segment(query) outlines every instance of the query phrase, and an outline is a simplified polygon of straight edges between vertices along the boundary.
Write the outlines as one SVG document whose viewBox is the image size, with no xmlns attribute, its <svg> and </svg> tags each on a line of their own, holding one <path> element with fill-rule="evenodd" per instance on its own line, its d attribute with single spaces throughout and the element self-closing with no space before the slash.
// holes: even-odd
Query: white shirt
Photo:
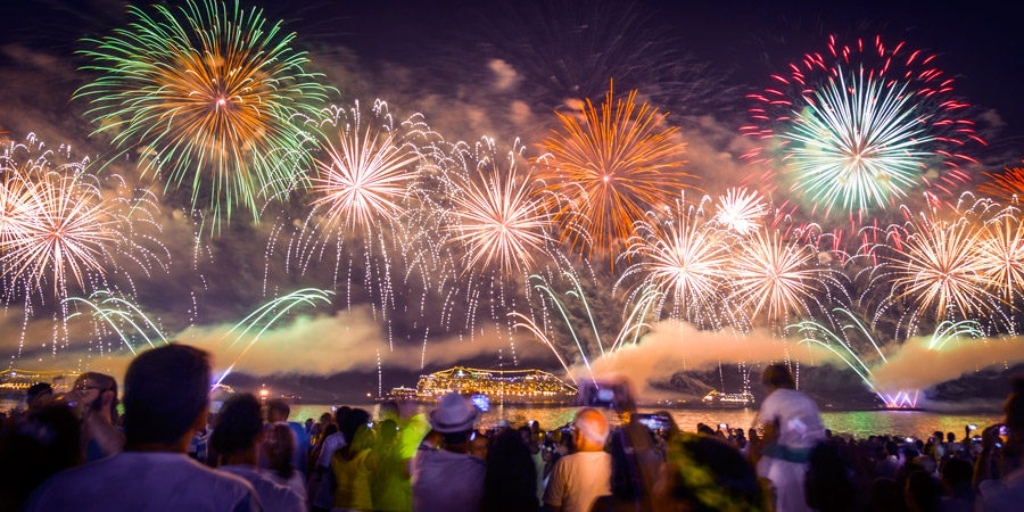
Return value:
<svg viewBox="0 0 1024 512">
<path fill-rule="evenodd" d="M 770 424 L 778 420 L 779 425 L 778 438 L 778 444 L 784 446 L 792 448 L 812 448 L 820 441 L 824 439 L 824 428 L 816 403 L 804 393 L 789 388 L 779 388 L 769 394 L 762 403 L 760 410 L 760 419 L 765 424 Z"/>
<path fill-rule="evenodd" d="M 580 452 L 562 457 L 556 462 L 549 479 L 543 501 L 566 512 L 589 512 L 594 503 L 599 497 L 611 494 L 612 458 L 608 452 Z"/>
<path fill-rule="evenodd" d="M 319 455 L 317 465 L 325 468 L 330 467 L 332 457 L 335 451 L 347 445 L 344 435 L 340 432 L 337 432 L 326 437 L 323 442 L 322 449 Z"/>
<path fill-rule="evenodd" d="M 125 452 L 58 473 L 45 482 L 34 491 L 25 510 L 29 512 L 56 512 L 60 511 L 103 512 L 116 510 L 148 512 L 213 512 L 222 511 L 241 512 L 262 511 L 263 507 L 252 486 L 242 478 L 213 470 L 193 460 L 183 453 L 157 452 Z"/>
</svg>

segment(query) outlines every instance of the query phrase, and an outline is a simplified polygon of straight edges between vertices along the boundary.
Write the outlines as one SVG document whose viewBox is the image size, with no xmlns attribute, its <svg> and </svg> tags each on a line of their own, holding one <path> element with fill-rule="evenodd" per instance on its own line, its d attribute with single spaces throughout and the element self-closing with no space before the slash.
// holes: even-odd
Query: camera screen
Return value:
<svg viewBox="0 0 1024 512">
<path fill-rule="evenodd" d="M 486 395 L 480 394 L 476 394 L 471 397 L 472 404 L 482 412 L 489 412 L 489 399 Z"/>
</svg>

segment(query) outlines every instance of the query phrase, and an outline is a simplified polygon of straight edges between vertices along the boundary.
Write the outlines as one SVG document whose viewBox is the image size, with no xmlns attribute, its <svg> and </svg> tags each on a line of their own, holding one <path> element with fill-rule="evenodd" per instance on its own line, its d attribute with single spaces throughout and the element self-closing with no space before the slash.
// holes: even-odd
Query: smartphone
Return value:
<svg viewBox="0 0 1024 512">
<path fill-rule="evenodd" d="M 965 426 L 968 427 L 966 428 L 972 431 L 978 430 L 977 429 L 977 425 L 975 424 L 969 424 Z"/>
<path fill-rule="evenodd" d="M 645 426 L 651 431 L 658 431 L 670 428 L 671 424 L 671 419 L 662 414 L 636 414 L 635 416 L 638 422 Z"/>
<path fill-rule="evenodd" d="M 720 423 L 717 427 L 721 430 L 728 430 L 729 428 L 728 424 L 726 423 Z"/>
<path fill-rule="evenodd" d="M 577 400 L 582 406 L 614 409 L 618 404 L 626 403 L 628 397 L 628 391 L 624 385 L 616 384 L 607 384 L 596 382 L 589 382 L 580 386 L 577 397 Z"/>
<path fill-rule="evenodd" d="M 999 433 L 998 435 L 1002 437 L 1008 437 L 1009 435 L 1009 430 L 1007 426 L 1002 424 L 999 428 Z"/>
<path fill-rule="evenodd" d="M 488 412 L 490 408 L 490 404 L 489 397 L 483 394 L 475 394 L 471 396 L 471 401 L 476 408 L 482 412 Z"/>
</svg>

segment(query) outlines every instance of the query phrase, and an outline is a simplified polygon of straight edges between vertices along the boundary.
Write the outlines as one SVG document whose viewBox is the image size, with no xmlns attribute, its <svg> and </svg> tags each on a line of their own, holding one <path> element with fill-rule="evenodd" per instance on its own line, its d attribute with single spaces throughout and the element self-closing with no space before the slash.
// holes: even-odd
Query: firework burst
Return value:
<svg viewBox="0 0 1024 512">
<path fill-rule="evenodd" d="M 768 209 L 761 195 L 755 191 L 733 188 L 729 188 L 725 195 L 720 197 L 715 218 L 716 222 L 739 235 L 745 235 L 750 233 L 761 225 L 763 218 L 768 214 Z"/>
<path fill-rule="evenodd" d="M 1012 304 L 1015 296 L 1019 296 L 1024 287 L 1024 223 L 1021 219 L 1019 210 L 1011 207 L 1000 212 L 996 217 L 985 224 L 985 231 L 982 241 L 977 247 L 979 262 L 979 271 L 988 287 L 1002 297 L 1007 303 Z"/>
<path fill-rule="evenodd" d="M 148 278 L 155 267 L 166 270 L 170 255 L 159 241 L 159 228 L 152 214 L 154 202 L 151 194 L 137 195 L 126 190 L 124 181 L 115 175 L 110 182 L 103 182 L 96 176 L 86 172 L 88 160 L 72 160 L 69 147 L 62 146 L 53 151 L 31 134 L 24 143 L 12 143 L 0 156 L 0 172 L 3 176 L 3 188 L 0 192 L 0 272 L 2 276 L 1 296 L 10 301 L 23 289 L 26 295 L 37 293 L 43 298 L 46 287 L 52 286 L 53 295 L 59 302 L 73 285 L 83 292 L 100 285 L 109 286 L 107 280 L 113 273 L 120 273 L 128 287 L 134 289 L 134 278 L 122 263 L 131 263 Z M 160 246 L 163 251 L 152 251 L 150 246 Z"/>
<path fill-rule="evenodd" d="M 763 312 L 770 321 L 788 322 L 790 315 L 804 313 L 810 310 L 809 304 L 816 302 L 816 296 L 828 278 L 828 271 L 816 268 L 817 254 L 810 246 L 788 241 L 778 231 L 761 229 L 757 231 L 747 239 L 734 259 L 730 281 L 737 304 L 754 318 Z"/>
<path fill-rule="evenodd" d="M 951 194 L 969 178 L 961 166 L 974 160 L 962 152 L 967 142 L 984 143 L 974 132 L 973 123 L 963 117 L 967 104 L 952 98 L 953 79 L 934 66 L 934 55 L 908 49 L 904 43 L 887 47 L 878 36 L 872 43 L 859 40 L 853 45 L 842 45 L 832 36 L 827 52 L 807 54 L 801 62 L 790 65 L 789 75 L 773 75 L 775 85 L 761 93 L 748 96 L 756 103 L 750 110 L 754 123 L 742 129 L 765 144 L 745 156 L 777 170 L 788 184 L 790 191 L 827 215 L 835 211 L 851 214 L 895 206 L 915 188 L 924 187 L 931 193 Z M 769 190 L 775 186 L 769 174 Z"/>
<path fill-rule="evenodd" d="M 599 111 L 588 99 L 584 108 L 582 122 L 575 116 L 557 113 L 562 126 L 542 143 L 549 154 L 538 160 L 541 170 L 539 178 L 546 183 L 546 188 L 560 203 L 555 209 L 555 220 L 565 226 L 580 225 L 577 229 L 570 228 L 563 231 L 563 240 L 569 238 L 572 245 L 584 252 L 611 252 L 631 235 L 634 222 L 643 218 L 648 210 L 661 209 L 673 202 L 687 186 L 686 182 L 693 177 L 682 171 L 684 144 L 676 141 L 677 129 L 663 125 L 664 116 L 646 103 L 636 106 L 636 90 L 616 102 L 610 88 Z"/>
<path fill-rule="evenodd" d="M 337 227 L 350 232 L 368 232 L 383 220 L 402 214 L 400 203 L 416 179 L 414 164 L 419 157 L 414 146 L 405 139 L 390 123 L 386 104 L 379 101 L 374 105 L 374 119 L 384 121 L 379 127 L 370 122 L 363 128 L 358 105 L 352 110 L 353 123 L 348 123 L 338 108 L 327 109 L 330 114 L 325 124 L 337 130 L 337 145 L 330 139 L 324 141 L 326 158 L 317 160 L 318 176 L 312 180 L 313 208 L 329 227 Z"/>
<path fill-rule="evenodd" d="M 468 268 L 482 265 L 485 269 L 493 264 L 507 276 L 514 270 L 525 272 L 531 266 L 535 256 L 543 253 L 548 240 L 547 235 L 550 219 L 528 174 L 521 174 L 516 167 L 518 153 L 515 149 L 508 154 L 508 167 L 499 166 L 492 141 L 484 141 L 486 156 L 477 159 L 477 171 L 464 179 L 459 192 L 454 196 L 456 225 L 451 228 L 457 232 L 450 241 L 467 245 Z"/>
<path fill-rule="evenodd" d="M 642 282 L 632 293 L 638 297 L 643 297 L 642 290 L 653 289 L 674 301 L 671 311 L 697 325 L 706 324 L 708 319 L 717 318 L 721 312 L 715 309 L 723 303 L 723 290 L 728 289 L 728 278 L 731 259 L 731 237 L 728 232 L 702 220 L 688 205 L 678 202 L 675 216 L 671 221 L 638 223 L 636 235 L 631 238 L 627 254 L 637 261 L 623 274 L 623 279 L 634 274 L 643 276 Z"/>
<path fill-rule="evenodd" d="M 911 219 L 905 226 L 891 228 L 890 235 L 899 251 L 888 260 L 891 266 L 892 301 L 905 301 L 910 305 L 912 324 L 919 317 L 930 312 L 935 320 L 987 316 L 994 297 L 987 289 L 986 271 L 994 270 L 978 252 L 984 245 L 984 231 L 961 215 L 952 221 L 936 220 L 924 216 L 919 220 Z"/>
<path fill-rule="evenodd" d="M 989 181 L 981 184 L 978 188 L 979 192 L 990 195 L 1006 203 L 1018 203 L 1024 194 L 1024 167 L 1007 167 L 1004 172 L 1000 174 L 984 172 L 983 174 L 989 178 Z"/>
<path fill-rule="evenodd" d="M 237 2 L 229 3 L 214 0 L 190 0 L 177 10 L 155 5 L 153 14 L 133 6 L 127 7 L 135 22 L 107 37 L 90 41 L 96 48 L 80 52 L 95 63 L 84 68 L 101 75 L 77 91 L 76 97 L 90 100 L 91 107 L 87 114 L 100 126 L 94 133 L 111 133 L 118 148 L 148 147 L 156 155 L 145 163 L 144 170 L 166 174 L 171 182 L 191 189 L 192 207 L 199 207 L 200 197 L 207 197 L 218 224 L 222 213 L 228 219 L 236 206 L 245 207 L 256 217 L 260 195 L 272 195 L 305 183 L 302 169 L 308 169 L 308 152 L 303 149 L 306 137 L 295 115 L 316 113 L 316 103 L 325 100 L 328 89 L 315 81 L 318 75 L 304 72 L 307 56 L 288 47 L 296 35 L 283 33 L 280 23 L 269 24 L 259 9 L 243 10 Z"/>
</svg>

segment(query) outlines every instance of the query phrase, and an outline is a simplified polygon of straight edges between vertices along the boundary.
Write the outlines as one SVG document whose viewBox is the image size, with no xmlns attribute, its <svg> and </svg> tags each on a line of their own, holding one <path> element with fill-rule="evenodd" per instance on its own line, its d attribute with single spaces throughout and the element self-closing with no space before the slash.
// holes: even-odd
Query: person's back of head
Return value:
<svg viewBox="0 0 1024 512">
<path fill-rule="evenodd" d="M 908 507 L 911 512 L 939 512 L 941 505 L 941 488 L 939 482 L 926 471 L 922 470 L 916 470 L 909 474 L 905 486 L 905 497 Z"/>
<path fill-rule="evenodd" d="M 52 402 L 53 396 L 53 387 L 48 383 L 44 383 L 36 383 L 29 387 L 26 393 L 26 405 L 30 411 L 36 409 L 40 408 Z"/>
<path fill-rule="evenodd" d="M 339 426 L 339 430 L 343 435 L 348 447 L 361 448 L 356 445 L 357 435 L 361 429 L 366 429 L 370 419 L 370 415 L 366 410 L 359 408 L 351 410 L 342 420 Z"/>
<path fill-rule="evenodd" d="M 818 444 L 810 453 L 808 470 L 806 474 L 805 489 L 805 496 L 807 504 L 814 509 L 823 512 L 829 512 L 853 510 L 856 502 L 856 490 L 853 482 L 849 476 L 849 468 L 843 459 L 837 446 L 831 443 L 824 442 Z"/>
<path fill-rule="evenodd" d="M 78 465 L 83 461 L 80 446 L 81 434 L 79 426 L 79 419 L 69 407 L 62 403 L 54 403 L 40 407 L 24 418 L 11 420 L 0 432 L 0 506 L 0 510 L 18 510 L 34 488 L 59 471 Z"/>
<path fill-rule="evenodd" d="M 216 451 L 220 456 L 230 456 L 246 452 L 256 445 L 263 428 L 261 409 L 260 401 L 251 393 L 234 394 L 225 401 L 219 412 L 219 419 L 212 436 L 211 443 Z"/>
<path fill-rule="evenodd" d="M 865 510 L 869 510 L 873 512 L 903 512 L 907 510 L 902 491 L 894 478 L 875 478 L 870 485 L 868 495 L 868 503 Z"/>
<path fill-rule="evenodd" d="M 957 458 L 952 458 L 944 462 L 940 470 L 942 483 L 951 495 L 956 496 L 970 496 L 973 491 L 971 485 L 974 472 L 973 466 L 965 460 Z"/>
<path fill-rule="evenodd" d="M 762 375 L 762 384 L 774 389 L 782 388 L 791 389 L 795 389 L 795 380 L 789 366 L 783 363 L 773 363 L 766 367 Z"/>
<path fill-rule="evenodd" d="M 484 491 L 484 509 L 491 511 L 520 511 L 537 510 L 538 504 L 536 493 L 537 486 L 536 471 L 529 449 L 522 441 L 518 432 L 506 429 L 496 434 L 490 441 L 486 457 L 486 468 Z"/>
<path fill-rule="evenodd" d="M 348 406 L 340 406 L 335 409 L 334 421 L 336 425 L 338 425 L 340 430 L 341 425 L 344 421 L 344 419 L 352 410 L 352 408 Z"/>
<path fill-rule="evenodd" d="M 398 423 L 394 419 L 385 419 L 379 423 L 378 428 L 379 435 L 378 442 L 379 446 L 390 446 L 396 441 L 399 431 Z"/>
<path fill-rule="evenodd" d="M 127 450 L 142 444 L 172 445 L 180 442 L 183 437 L 190 432 L 207 410 L 211 367 L 208 353 L 193 347 L 176 343 L 152 349 L 138 355 L 129 366 L 124 381 L 125 392 L 123 402 L 125 413 L 124 426 Z"/>
<path fill-rule="evenodd" d="M 723 510 L 766 511 L 770 508 L 767 495 L 761 485 L 753 467 L 737 450 L 717 437 L 698 434 L 680 433 L 670 439 L 667 451 L 667 470 L 660 481 L 655 485 L 654 498 L 658 502 L 684 505 L 683 510 L 698 512 L 715 512 Z"/>
<path fill-rule="evenodd" d="M 268 421 L 272 422 L 283 421 L 287 421 L 290 414 L 290 406 L 282 399 L 276 398 L 274 399 L 268 400 L 266 404 L 268 416 Z"/>
<path fill-rule="evenodd" d="M 268 429 L 263 446 L 267 461 L 267 467 L 276 472 L 284 479 L 289 479 L 295 472 L 293 461 L 296 448 L 296 443 L 293 432 L 287 423 L 281 422 L 271 423 Z"/>
<path fill-rule="evenodd" d="M 603 412 L 597 409 L 591 408 L 582 408 L 577 414 L 573 423 L 577 436 L 575 440 L 575 444 L 578 451 L 602 451 L 609 435 L 610 430 L 608 422 Z"/>
</svg>

